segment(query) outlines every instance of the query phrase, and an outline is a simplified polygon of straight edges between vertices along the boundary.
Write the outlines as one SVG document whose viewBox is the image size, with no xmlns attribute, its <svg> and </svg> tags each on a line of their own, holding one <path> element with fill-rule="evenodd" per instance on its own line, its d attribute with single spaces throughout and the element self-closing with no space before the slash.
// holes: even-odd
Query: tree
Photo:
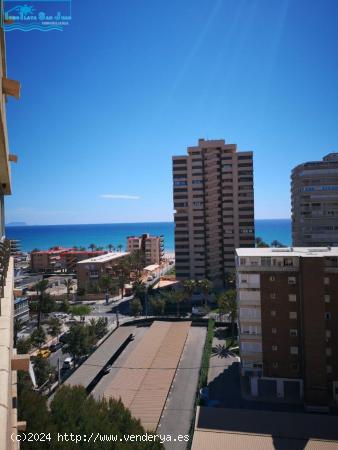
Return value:
<svg viewBox="0 0 338 450">
<path fill-rule="evenodd" d="M 207 279 L 203 279 L 198 282 L 199 287 L 200 287 L 204 297 L 204 303 L 206 308 L 207 308 L 208 302 L 208 298 L 211 291 L 212 285 L 212 283 Z"/>
<path fill-rule="evenodd" d="M 123 247 L 123 245 L 122 244 L 118 244 L 117 248 L 119 252 L 121 252 Z"/>
<path fill-rule="evenodd" d="M 280 248 L 285 247 L 285 245 L 281 243 L 281 242 L 277 240 L 273 240 L 271 243 L 271 247 L 275 247 Z"/>
<path fill-rule="evenodd" d="M 36 380 L 38 386 L 40 386 L 46 382 L 49 378 L 52 372 L 52 369 L 48 360 L 39 356 L 37 356 L 34 361 L 34 372 Z"/>
<path fill-rule="evenodd" d="M 30 351 L 32 344 L 30 339 L 18 338 L 16 344 L 16 349 L 18 354 L 26 354 Z"/>
<path fill-rule="evenodd" d="M 231 323 L 231 327 L 232 343 L 234 342 L 234 335 L 235 325 L 237 318 L 237 301 L 236 303 L 237 294 L 236 290 L 232 289 L 222 293 L 218 297 L 218 303 L 219 311 L 223 314 L 228 314 L 230 318 Z"/>
<path fill-rule="evenodd" d="M 181 303 L 185 300 L 185 296 L 184 292 L 176 291 L 169 291 L 165 293 L 163 293 L 164 298 L 170 303 L 172 303 L 176 305 L 176 314 L 178 318 L 180 315 L 180 307 Z"/>
<path fill-rule="evenodd" d="M 192 294 L 195 292 L 196 288 L 196 281 L 194 280 L 185 280 L 183 283 L 184 291 L 187 295 L 188 299 L 191 299 Z"/>
<path fill-rule="evenodd" d="M 165 300 L 162 298 L 158 296 L 152 296 L 149 301 L 150 306 L 153 314 L 156 315 L 164 315 L 165 307 Z"/>
<path fill-rule="evenodd" d="M 115 249 L 115 248 L 113 244 L 108 244 L 107 247 L 110 253 L 111 252 Z"/>
<path fill-rule="evenodd" d="M 97 245 L 93 243 L 91 244 L 87 247 L 93 251 L 95 250 L 97 246 L 95 246 Z"/>
<path fill-rule="evenodd" d="M 67 278 L 63 280 L 63 284 L 65 285 L 67 292 L 67 297 L 68 303 L 70 299 L 70 295 L 72 291 L 72 289 L 74 285 L 74 280 L 70 278 Z"/>
<path fill-rule="evenodd" d="M 129 256 L 129 262 L 131 270 L 131 271 L 135 271 L 136 273 L 137 278 L 140 278 L 143 270 L 145 266 L 145 256 L 143 251 L 139 250 L 134 250 Z"/>
<path fill-rule="evenodd" d="M 95 342 L 93 335 L 90 332 L 89 327 L 84 326 L 79 324 L 75 324 L 70 327 L 70 329 L 66 339 L 66 345 L 62 349 L 63 353 L 70 353 L 76 361 L 80 357 L 86 355 L 90 353 Z"/>
<path fill-rule="evenodd" d="M 58 338 L 61 333 L 61 329 L 62 327 L 61 322 L 58 318 L 54 317 L 56 318 L 51 318 L 48 323 L 48 332 L 52 337 L 56 337 Z"/>
<path fill-rule="evenodd" d="M 225 281 L 226 287 L 230 288 L 234 288 L 236 285 L 236 276 L 234 271 L 230 270 L 225 273 Z"/>
<path fill-rule="evenodd" d="M 265 248 L 270 246 L 259 237 L 256 237 L 255 242 L 256 247 L 261 248 Z"/>
<path fill-rule="evenodd" d="M 32 333 L 30 338 L 31 342 L 34 347 L 41 348 L 44 344 L 46 340 L 46 335 L 42 327 L 40 327 L 35 329 L 34 329 Z"/>
<path fill-rule="evenodd" d="M 139 316 L 142 311 L 142 306 L 141 302 L 139 298 L 134 298 L 134 299 L 130 301 L 130 306 L 131 314 L 134 316 Z"/>
<path fill-rule="evenodd" d="M 133 292 L 135 296 L 143 300 L 145 299 L 145 296 L 147 292 L 147 286 L 141 279 L 137 279 L 133 284 Z"/>
<path fill-rule="evenodd" d="M 92 395 L 88 396 L 85 389 L 79 386 L 73 387 L 64 386 L 57 391 L 51 403 L 50 407 L 52 420 L 56 427 L 58 432 L 72 433 L 81 436 L 94 434 L 107 435 L 116 435 L 119 443 L 113 442 L 96 443 L 90 442 L 81 442 L 81 446 L 83 450 L 113 450 L 117 449 L 134 450 L 155 450 L 164 448 L 160 442 L 142 442 L 120 443 L 124 435 L 141 435 L 146 433 L 138 420 L 132 417 L 130 411 L 125 408 L 121 400 L 109 399 L 107 402 L 104 398 L 96 401 Z"/>
<path fill-rule="evenodd" d="M 100 319 L 94 320 L 96 319 L 91 319 L 88 326 L 89 328 L 89 332 L 93 335 L 95 336 L 95 340 L 97 340 L 103 338 L 108 331 L 108 319 L 103 317 L 98 318 Z"/>
<path fill-rule="evenodd" d="M 121 292 L 121 298 L 123 298 L 124 294 L 124 287 L 126 283 L 130 280 L 130 270 L 131 272 L 130 262 L 127 258 L 123 258 L 117 265 L 115 269 L 118 277 L 117 279 L 119 288 L 120 288 Z"/>
<path fill-rule="evenodd" d="M 16 347 L 18 338 L 18 334 L 23 328 L 23 323 L 20 319 L 16 318 L 15 317 L 14 324 L 14 331 L 13 335 L 14 347 Z"/>
<path fill-rule="evenodd" d="M 43 306 L 44 296 L 45 298 L 45 292 L 48 287 L 48 280 L 42 280 L 37 283 L 36 282 L 35 289 L 36 290 L 38 297 L 39 295 L 38 313 L 37 328 L 39 328 L 40 327 L 42 310 Z"/>
</svg>

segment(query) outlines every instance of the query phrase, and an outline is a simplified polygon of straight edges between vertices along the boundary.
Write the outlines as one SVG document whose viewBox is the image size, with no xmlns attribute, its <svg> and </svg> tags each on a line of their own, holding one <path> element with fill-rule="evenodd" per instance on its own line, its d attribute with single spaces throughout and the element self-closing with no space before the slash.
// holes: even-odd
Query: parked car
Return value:
<svg viewBox="0 0 338 450">
<path fill-rule="evenodd" d="M 37 356 L 44 358 L 48 358 L 50 356 L 51 352 L 50 350 L 46 348 L 43 348 L 38 351 Z"/>
<path fill-rule="evenodd" d="M 74 366 L 74 359 L 71 357 L 67 357 L 64 361 L 62 367 L 61 371 L 62 370 L 69 370 L 73 368 Z"/>
<path fill-rule="evenodd" d="M 67 342 L 67 339 L 69 335 L 69 333 L 66 333 L 62 334 L 59 338 L 59 342 L 63 343 L 63 344 Z"/>
<path fill-rule="evenodd" d="M 105 375 L 109 373 L 110 373 L 110 372 L 112 369 L 112 365 L 110 365 L 106 366 L 103 370 L 103 374 Z"/>
<path fill-rule="evenodd" d="M 63 347 L 63 346 L 62 342 L 57 342 L 59 343 L 51 344 L 49 348 L 49 349 L 51 352 L 55 352 L 61 348 Z"/>
</svg>

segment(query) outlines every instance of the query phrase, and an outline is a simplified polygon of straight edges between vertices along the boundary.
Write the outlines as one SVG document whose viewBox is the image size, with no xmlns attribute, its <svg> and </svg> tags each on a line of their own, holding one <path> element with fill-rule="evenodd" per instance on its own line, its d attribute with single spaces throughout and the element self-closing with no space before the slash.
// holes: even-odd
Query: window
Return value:
<svg viewBox="0 0 338 450">
<path fill-rule="evenodd" d="M 277 334 L 277 328 L 273 328 L 271 329 L 272 333 L 273 334 Z"/>
<path fill-rule="evenodd" d="M 330 303 L 330 295 L 327 294 L 325 295 L 324 296 L 325 303 Z"/>
<path fill-rule="evenodd" d="M 297 329 L 290 329 L 290 330 L 289 332 L 291 337 L 297 337 L 298 333 Z"/>
<path fill-rule="evenodd" d="M 290 349 L 290 353 L 293 355 L 298 355 L 298 346 L 291 346 Z"/>
<path fill-rule="evenodd" d="M 297 319 L 297 312 L 291 311 L 289 313 L 289 318 L 292 319 Z"/>
<path fill-rule="evenodd" d="M 276 369 L 277 367 L 278 369 L 278 362 L 273 362 L 272 365 L 272 367 Z"/>
<path fill-rule="evenodd" d="M 290 367 L 292 371 L 298 371 L 299 369 L 299 364 L 297 363 L 294 363 L 290 364 Z"/>
<path fill-rule="evenodd" d="M 240 265 L 246 265 L 246 258 L 240 258 Z M 244 282 L 243 278 L 242 281 L 243 282 Z"/>
<path fill-rule="evenodd" d="M 292 302 L 296 302 L 296 295 L 294 294 L 289 294 L 288 298 L 289 296 L 289 301 Z"/>
<path fill-rule="evenodd" d="M 331 330 L 327 329 L 325 333 L 326 334 L 326 338 L 331 338 Z"/>
<path fill-rule="evenodd" d="M 278 346 L 276 345 L 272 345 L 272 351 L 277 351 L 278 350 Z"/>
<path fill-rule="evenodd" d="M 326 312 L 325 314 L 325 318 L 326 320 L 330 320 L 331 318 L 331 313 L 330 312 Z"/>
<path fill-rule="evenodd" d="M 288 277 L 288 284 L 291 285 L 295 285 L 296 283 L 296 277 Z"/>
<path fill-rule="evenodd" d="M 276 299 L 276 293 L 270 293 L 270 299 Z"/>
<path fill-rule="evenodd" d="M 272 275 L 269 277 L 269 281 L 272 282 L 276 281 L 275 280 L 275 276 L 273 275 Z"/>
<path fill-rule="evenodd" d="M 275 317 L 276 315 L 276 311 L 275 310 L 271 310 L 270 312 L 271 316 Z"/>
<path fill-rule="evenodd" d="M 332 356 L 332 349 L 329 347 L 327 347 L 326 350 L 326 356 Z"/>
<path fill-rule="evenodd" d="M 330 283 L 330 278 L 328 277 L 324 277 L 324 285 L 329 285 Z"/>
</svg>

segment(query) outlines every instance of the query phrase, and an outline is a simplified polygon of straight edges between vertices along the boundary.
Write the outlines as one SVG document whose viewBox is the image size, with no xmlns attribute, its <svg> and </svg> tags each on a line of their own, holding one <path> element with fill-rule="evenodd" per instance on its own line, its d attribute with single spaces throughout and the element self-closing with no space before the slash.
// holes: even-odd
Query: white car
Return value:
<svg viewBox="0 0 338 450">
<path fill-rule="evenodd" d="M 74 367 L 74 359 L 71 357 L 67 357 L 64 361 L 62 366 L 62 370 L 68 370 Z"/>
</svg>

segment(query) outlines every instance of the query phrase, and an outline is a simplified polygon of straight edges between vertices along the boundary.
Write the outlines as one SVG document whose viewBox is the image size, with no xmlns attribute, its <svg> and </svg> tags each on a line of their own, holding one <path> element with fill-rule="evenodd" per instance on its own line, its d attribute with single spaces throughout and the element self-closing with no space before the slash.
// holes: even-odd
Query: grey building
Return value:
<svg viewBox="0 0 338 450">
<path fill-rule="evenodd" d="M 292 211 L 292 237 L 294 246 L 338 246 L 338 153 L 330 153 L 321 161 L 307 162 L 299 165 L 293 169 L 291 177 Z"/>
</svg>

